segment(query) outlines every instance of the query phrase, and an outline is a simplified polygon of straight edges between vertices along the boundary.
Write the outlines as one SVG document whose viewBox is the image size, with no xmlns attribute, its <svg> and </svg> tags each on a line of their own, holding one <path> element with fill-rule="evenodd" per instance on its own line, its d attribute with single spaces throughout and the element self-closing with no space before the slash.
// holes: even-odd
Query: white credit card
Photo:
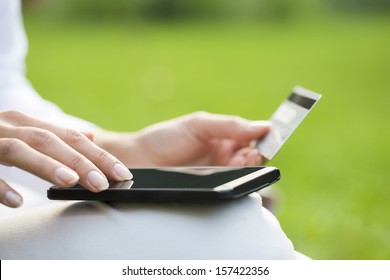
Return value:
<svg viewBox="0 0 390 280">
<path fill-rule="evenodd" d="M 266 158 L 270 160 L 274 157 L 286 141 L 307 115 L 321 97 L 321 95 L 299 86 L 295 86 L 291 94 L 279 107 L 271 117 L 270 119 L 272 127 L 269 133 L 255 144 L 260 153 Z"/>
</svg>

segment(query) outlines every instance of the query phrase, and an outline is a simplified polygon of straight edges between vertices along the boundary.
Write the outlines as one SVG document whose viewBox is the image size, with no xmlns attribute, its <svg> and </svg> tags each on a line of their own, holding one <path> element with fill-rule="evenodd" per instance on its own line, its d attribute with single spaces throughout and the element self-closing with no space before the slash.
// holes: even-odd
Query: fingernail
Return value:
<svg viewBox="0 0 390 280">
<path fill-rule="evenodd" d="M 23 199 L 18 195 L 13 192 L 9 191 L 7 191 L 4 197 L 4 201 L 7 206 L 15 208 L 20 207 L 23 203 Z"/>
<path fill-rule="evenodd" d="M 249 123 L 248 127 L 250 130 L 262 128 L 267 128 L 271 127 L 271 123 L 270 121 L 266 121 L 262 120 L 260 121 L 253 121 Z"/>
<path fill-rule="evenodd" d="M 93 170 L 94 171 L 90 171 L 88 175 L 87 180 L 92 186 L 95 190 L 100 191 L 107 189 L 109 186 L 109 184 L 106 178 L 98 172 Z"/>
<path fill-rule="evenodd" d="M 122 180 L 129 180 L 133 178 L 133 176 L 129 170 L 129 169 L 122 165 L 123 164 L 116 163 L 114 166 L 114 170 L 116 175 Z"/>
<path fill-rule="evenodd" d="M 55 174 L 56 176 L 62 183 L 67 185 L 74 184 L 79 180 L 79 177 L 75 171 L 74 173 L 74 171 L 64 167 L 58 167 Z"/>
</svg>

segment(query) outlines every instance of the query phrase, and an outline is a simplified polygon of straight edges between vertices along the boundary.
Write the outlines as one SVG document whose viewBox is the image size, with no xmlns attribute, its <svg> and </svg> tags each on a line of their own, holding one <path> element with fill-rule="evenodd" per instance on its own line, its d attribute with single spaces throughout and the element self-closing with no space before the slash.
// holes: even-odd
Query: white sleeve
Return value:
<svg viewBox="0 0 390 280">
<path fill-rule="evenodd" d="M 17 110 L 38 118 L 55 123 L 62 126 L 79 130 L 90 131 L 96 129 L 96 126 L 88 122 L 66 114 L 56 105 L 43 99 L 34 89 L 25 77 L 24 72 L 25 57 L 27 52 L 27 41 L 22 21 L 20 0 L 0 0 L 0 111 L 13 110 Z M 36 190 L 43 191 L 42 186 L 46 183 L 39 178 L 17 168 L 0 165 L 0 178 L 4 180 L 16 182 L 30 186 L 37 186 Z"/>
<path fill-rule="evenodd" d="M 11 110 L 17 110 L 38 118 L 45 119 L 62 126 L 70 127 L 80 130 L 87 130 L 96 128 L 96 126 L 88 122 L 66 114 L 56 105 L 43 99 L 34 89 L 25 77 L 25 58 L 27 51 L 27 41 L 23 25 L 21 13 L 21 5 L 19 0 L 0 0 L 0 111 Z"/>
</svg>

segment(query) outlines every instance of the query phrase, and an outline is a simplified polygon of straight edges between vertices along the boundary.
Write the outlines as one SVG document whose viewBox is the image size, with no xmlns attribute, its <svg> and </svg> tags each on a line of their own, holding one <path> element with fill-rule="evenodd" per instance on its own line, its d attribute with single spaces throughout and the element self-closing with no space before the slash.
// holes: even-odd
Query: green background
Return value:
<svg viewBox="0 0 390 280">
<path fill-rule="evenodd" d="M 25 25 L 29 36 L 30 50 L 27 61 L 28 76 L 37 90 L 46 98 L 60 105 L 65 111 L 96 123 L 107 129 L 126 131 L 135 131 L 153 123 L 199 110 L 217 113 L 238 115 L 251 119 L 267 119 L 297 84 L 307 87 L 324 95 L 322 99 L 270 164 L 281 168 L 282 178 L 278 184 L 279 204 L 276 214 L 283 228 L 294 244 L 297 250 L 315 259 L 390 259 L 390 249 L 389 127 L 390 83 L 390 14 L 380 11 L 363 13 L 361 9 L 353 13 L 329 11 L 293 13 L 274 12 L 270 14 L 237 16 L 220 15 L 218 19 L 208 16 L 193 17 L 189 20 L 157 18 L 141 15 L 136 17 L 113 12 L 106 15 L 103 9 L 90 15 L 76 5 L 74 14 L 59 5 L 33 5 L 29 4 L 25 11 Z"/>
</svg>

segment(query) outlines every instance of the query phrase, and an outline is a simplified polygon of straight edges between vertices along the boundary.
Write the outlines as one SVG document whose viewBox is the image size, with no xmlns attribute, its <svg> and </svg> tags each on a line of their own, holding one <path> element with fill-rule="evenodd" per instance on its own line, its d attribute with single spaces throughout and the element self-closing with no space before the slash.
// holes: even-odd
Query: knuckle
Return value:
<svg viewBox="0 0 390 280">
<path fill-rule="evenodd" d="M 196 124 L 205 120 L 207 120 L 210 114 L 204 111 L 199 111 L 192 113 L 188 115 L 184 119 L 184 124 Z"/>
<path fill-rule="evenodd" d="M 231 127 L 240 127 L 242 121 L 239 117 L 233 116 L 229 118 L 226 122 L 226 126 Z"/>
<path fill-rule="evenodd" d="M 42 129 L 38 128 L 33 128 L 29 139 L 29 144 L 33 147 L 37 148 L 45 146 L 47 144 L 53 139 L 54 135 L 54 134 L 47 130 Z"/>
<path fill-rule="evenodd" d="M 0 139 L 0 155 L 1 159 L 10 157 L 11 155 L 19 150 L 22 144 L 22 141 L 15 139 L 11 138 L 13 139 Z"/>
<path fill-rule="evenodd" d="M 191 118 L 195 120 L 200 119 L 204 119 L 208 118 L 209 115 L 210 114 L 204 111 L 198 111 L 196 112 L 195 112 L 191 114 Z"/>
<path fill-rule="evenodd" d="M 72 168 L 74 170 L 78 170 L 82 168 L 87 165 L 87 160 L 81 155 L 77 155 L 73 157 L 70 163 L 70 168 Z"/>
<path fill-rule="evenodd" d="M 109 153 L 105 151 L 99 151 L 96 155 L 94 159 L 94 162 L 97 164 L 101 164 L 108 160 L 110 157 Z"/>
<path fill-rule="evenodd" d="M 66 129 L 65 136 L 65 140 L 68 144 L 72 145 L 76 145 L 84 141 L 86 137 L 81 133 L 75 130 L 71 129 Z"/>
</svg>

